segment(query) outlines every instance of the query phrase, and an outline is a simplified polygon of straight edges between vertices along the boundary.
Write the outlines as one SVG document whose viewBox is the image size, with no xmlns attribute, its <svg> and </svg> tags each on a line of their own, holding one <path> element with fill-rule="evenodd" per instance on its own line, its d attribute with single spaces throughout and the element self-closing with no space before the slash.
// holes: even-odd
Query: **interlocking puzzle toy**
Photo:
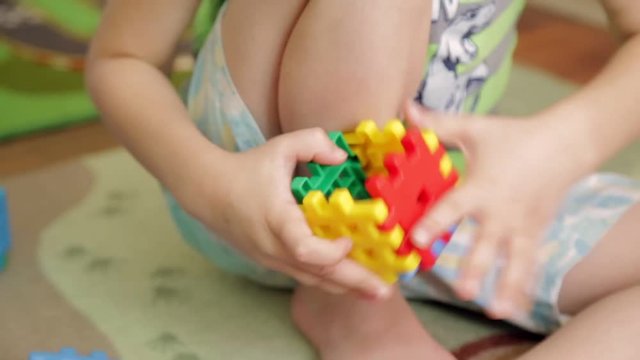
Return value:
<svg viewBox="0 0 640 360">
<path fill-rule="evenodd" d="M 344 164 L 329 166 L 310 163 L 311 178 L 297 177 L 292 181 L 292 190 L 304 213 L 310 227 L 316 236 L 329 239 L 348 237 L 354 242 L 350 256 L 388 282 L 393 284 L 398 278 L 407 279 L 420 270 L 424 271 L 431 268 L 451 237 L 453 228 L 424 249 L 412 245 L 409 235 L 417 220 L 431 208 L 436 201 L 458 181 L 458 176 L 447 153 L 433 132 L 407 128 L 398 120 L 390 121 L 381 131 L 372 120 L 364 120 L 353 132 L 341 133 L 330 133 L 331 139 L 350 155 Z"/>
<path fill-rule="evenodd" d="M 371 196 L 383 199 L 389 208 L 389 215 L 384 223 L 380 226 L 382 230 L 387 230 L 399 224 L 402 228 L 407 230 L 404 241 L 398 250 L 398 254 L 408 254 L 413 250 L 418 251 L 423 260 L 420 265 L 421 270 L 427 270 L 432 267 L 435 262 L 431 248 L 422 249 L 415 247 L 410 240 L 408 232 L 415 224 L 435 203 L 440 197 L 456 184 L 458 178 L 446 153 L 442 146 L 434 146 L 428 147 L 421 132 L 416 129 L 409 129 L 402 142 L 405 153 L 387 154 L 384 164 L 389 174 L 370 177 L 366 182 L 366 187 Z M 450 236 L 446 236 L 440 240 L 448 242 Z"/>
<path fill-rule="evenodd" d="M 9 226 L 9 220 L 7 200 L 6 193 L 3 188 L 0 188 L 0 271 L 4 270 L 7 264 L 9 251 L 11 247 L 11 234 Z"/>
<path fill-rule="evenodd" d="M 322 192 L 317 190 L 312 191 L 305 197 L 301 206 L 307 220 L 316 235 L 323 238 L 332 239 L 347 237 L 351 239 L 353 243 L 351 257 L 390 283 L 395 282 L 399 274 L 414 272 L 420 263 L 420 258 L 416 252 L 408 252 L 406 256 L 397 256 L 396 251 L 404 239 L 404 231 L 398 224 L 385 232 L 378 227 L 384 222 L 388 215 L 387 205 L 380 199 L 371 199 L 355 201 L 346 188 L 339 188 L 334 191 L 328 200 Z"/>
<path fill-rule="evenodd" d="M 75 349 L 71 348 L 62 348 L 60 352 L 56 353 L 32 352 L 29 357 L 29 360 L 109 360 L 109 359 L 106 353 L 100 351 L 96 351 L 87 356 L 78 355 Z"/>
</svg>

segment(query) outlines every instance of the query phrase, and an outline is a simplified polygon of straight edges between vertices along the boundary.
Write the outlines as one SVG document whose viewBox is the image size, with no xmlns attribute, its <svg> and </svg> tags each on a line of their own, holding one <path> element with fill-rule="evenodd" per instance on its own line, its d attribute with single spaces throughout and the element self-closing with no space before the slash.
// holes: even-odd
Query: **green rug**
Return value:
<svg viewBox="0 0 640 360">
<path fill-rule="evenodd" d="M 0 0 L 0 141 L 30 132 L 60 127 L 96 119 L 97 113 L 84 88 L 83 78 L 84 58 L 88 43 L 98 25 L 104 0 Z M 194 23 L 191 35 L 184 38 L 195 38 L 196 46 L 201 42 L 221 0 L 206 0 L 203 4 Z M 182 54 L 191 54 L 190 41 L 185 41 L 180 47 Z"/>
<path fill-rule="evenodd" d="M 86 45 L 98 23 L 100 5 L 98 1 L 66 0 L 49 1 L 45 0 L 24 0 L 20 1 L 0 0 L 0 30 L 0 140 L 36 130 L 63 126 L 96 118 L 96 112 L 84 89 L 82 75 L 83 55 L 86 50 Z"/>
</svg>

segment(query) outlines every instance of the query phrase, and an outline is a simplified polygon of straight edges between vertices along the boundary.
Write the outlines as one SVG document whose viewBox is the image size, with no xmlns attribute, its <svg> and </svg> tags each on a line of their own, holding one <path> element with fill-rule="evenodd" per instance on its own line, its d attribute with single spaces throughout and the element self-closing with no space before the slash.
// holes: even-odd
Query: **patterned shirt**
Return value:
<svg viewBox="0 0 640 360">
<path fill-rule="evenodd" d="M 431 33 L 424 79 L 417 93 L 417 99 L 426 106 L 439 111 L 487 113 L 493 109 L 505 90 L 512 63 L 512 55 L 517 41 L 516 24 L 525 4 L 525 0 L 433 0 Z M 199 45 L 210 29 L 220 7 L 224 4 L 225 0 L 206 0 L 203 4 L 196 18 L 196 36 Z"/>
</svg>

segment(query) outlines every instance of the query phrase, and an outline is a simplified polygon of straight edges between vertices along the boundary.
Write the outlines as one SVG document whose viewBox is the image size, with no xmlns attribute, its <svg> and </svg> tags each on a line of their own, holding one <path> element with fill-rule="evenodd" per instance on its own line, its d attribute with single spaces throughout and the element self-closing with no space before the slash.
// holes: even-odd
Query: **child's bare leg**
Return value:
<svg viewBox="0 0 640 360">
<path fill-rule="evenodd" d="M 430 2 L 412 0 L 399 2 L 371 1 L 312 0 L 308 4 L 297 23 L 287 44 L 282 63 L 279 91 L 279 104 L 281 127 L 285 131 L 314 126 L 335 130 L 352 128 L 357 121 L 369 117 L 382 122 L 397 116 L 404 100 L 414 95 L 422 74 L 430 20 Z M 337 360 L 368 359 L 454 359 L 451 355 L 428 335 L 399 291 L 395 290 L 391 299 L 383 302 L 366 301 L 351 295 L 335 296 L 302 286 L 294 296 L 292 310 L 295 323 L 319 351 L 323 359 Z"/>
<path fill-rule="evenodd" d="M 295 323 L 316 349 L 320 352 L 321 358 L 329 360 L 375 359 L 455 359 L 450 354 L 428 335 L 399 291 L 395 290 L 393 295 L 389 300 L 382 302 L 362 300 L 352 295 L 332 295 L 309 287 L 302 287 L 296 290 L 292 303 L 292 314 Z"/>
<path fill-rule="evenodd" d="M 379 106 L 387 96 L 383 93 L 373 94 L 370 88 L 349 97 L 350 102 L 334 93 L 324 94 L 324 98 L 333 97 L 334 104 L 321 103 L 326 107 L 321 114 L 297 105 L 303 103 L 310 107 L 310 102 L 291 100 L 286 111 L 292 119 L 303 119 L 304 123 L 283 120 L 278 108 L 277 99 L 281 60 L 287 46 L 290 55 L 296 57 L 296 46 L 287 43 L 294 24 L 300 25 L 299 16 L 308 1 L 304 0 L 291 1 L 267 0 L 258 2 L 245 0 L 230 0 L 223 22 L 223 36 L 224 48 L 231 75 L 241 96 L 255 117 L 267 138 L 277 135 L 283 129 L 287 131 L 310 126 L 350 127 L 349 120 L 356 120 L 361 116 L 372 116 L 382 120 L 395 115 L 405 97 L 417 87 L 421 69 L 421 59 L 412 62 L 420 64 L 417 73 L 407 86 L 407 94 L 402 95 L 393 89 L 389 90 L 389 80 L 375 86 L 393 94 L 396 103 L 383 111 Z M 374 302 L 357 299 L 350 295 L 336 296 L 306 287 L 301 287 L 295 292 L 292 304 L 292 312 L 296 324 L 325 359 L 380 359 L 405 358 L 454 359 L 427 334 L 407 303 L 397 291 L 389 301 Z M 307 94 L 318 89 L 318 81 L 299 78 L 300 83 L 295 85 L 292 93 L 301 92 Z M 419 34 L 424 45 L 428 33 L 407 25 L 405 28 Z M 395 83 L 404 82 L 408 65 L 398 67 L 403 74 L 403 78 Z M 304 52 L 309 51 L 315 41 L 311 41 L 298 50 Z M 350 75 L 343 79 L 336 79 L 336 88 L 341 88 Z M 375 28 L 388 29 L 393 27 L 373 21 Z M 366 8 L 373 3 L 368 1 L 356 2 Z M 429 14 L 423 9 L 424 23 L 428 24 Z M 367 62 L 354 64 L 354 69 L 361 69 Z M 308 71 L 325 79 L 328 74 Z M 344 61 L 353 60 L 352 54 L 345 54 Z M 286 81 L 291 83 L 293 73 L 289 73 Z M 392 39 L 395 47 L 402 38 Z M 337 13 L 344 13 L 344 8 L 336 9 Z M 353 27 L 363 26 L 354 22 Z M 411 13 L 419 13 L 411 7 Z M 342 2 L 332 1 L 336 6 Z M 416 52 L 423 53 L 419 47 Z M 414 5 L 419 1 L 411 0 Z M 361 115 L 352 112 L 361 111 Z M 371 60 L 378 57 L 371 55 Z M 349 23 L 353 22 L 347 15 Z"/>
<path fill-rule="evenodd" d="M 640 348 L 637 337 L 640 332 L 640 260 L 640 204 L 630 209 L 589 255 L 568 274 L 560 294 L 559 305 L 563 312 L 576 315 L 569 323 L 527 354 L 521 359 L 612 359 L 637 359 Z"/>
</svg>

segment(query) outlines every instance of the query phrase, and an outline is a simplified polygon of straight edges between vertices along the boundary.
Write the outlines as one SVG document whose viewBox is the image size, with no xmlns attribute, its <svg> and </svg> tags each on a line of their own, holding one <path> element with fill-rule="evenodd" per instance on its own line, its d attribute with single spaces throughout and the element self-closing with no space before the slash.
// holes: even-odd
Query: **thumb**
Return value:
<svg viewBox="0 0 640 360">
<path fill-rule="evenodd" d="M 347 153 L 335 144 L 329 137 L 325 131 L 319 128 L 311 128 L 297 131 L 286 135 L 288 139 L 287 144 L 288 153 L 295 158 L 296 162 L 316 162 L 325 165 L 334 165 L 339 164 L 345 161 L 347 157 Z"/>
<path fill-rule="evenodd" d="M 418 104 L 414 101 L 408 100 L 405 105 L 405 113 L 407 120 L 411 125 L 416 126 L 422 129 L 429 129 L 435 132 L 439 139 L 444 143 L 448 145 L 461 145 L 463 139 L 468 133 L 468 124 L 459 117 L 429 111 L 424 107 Z"/>
</svg>

